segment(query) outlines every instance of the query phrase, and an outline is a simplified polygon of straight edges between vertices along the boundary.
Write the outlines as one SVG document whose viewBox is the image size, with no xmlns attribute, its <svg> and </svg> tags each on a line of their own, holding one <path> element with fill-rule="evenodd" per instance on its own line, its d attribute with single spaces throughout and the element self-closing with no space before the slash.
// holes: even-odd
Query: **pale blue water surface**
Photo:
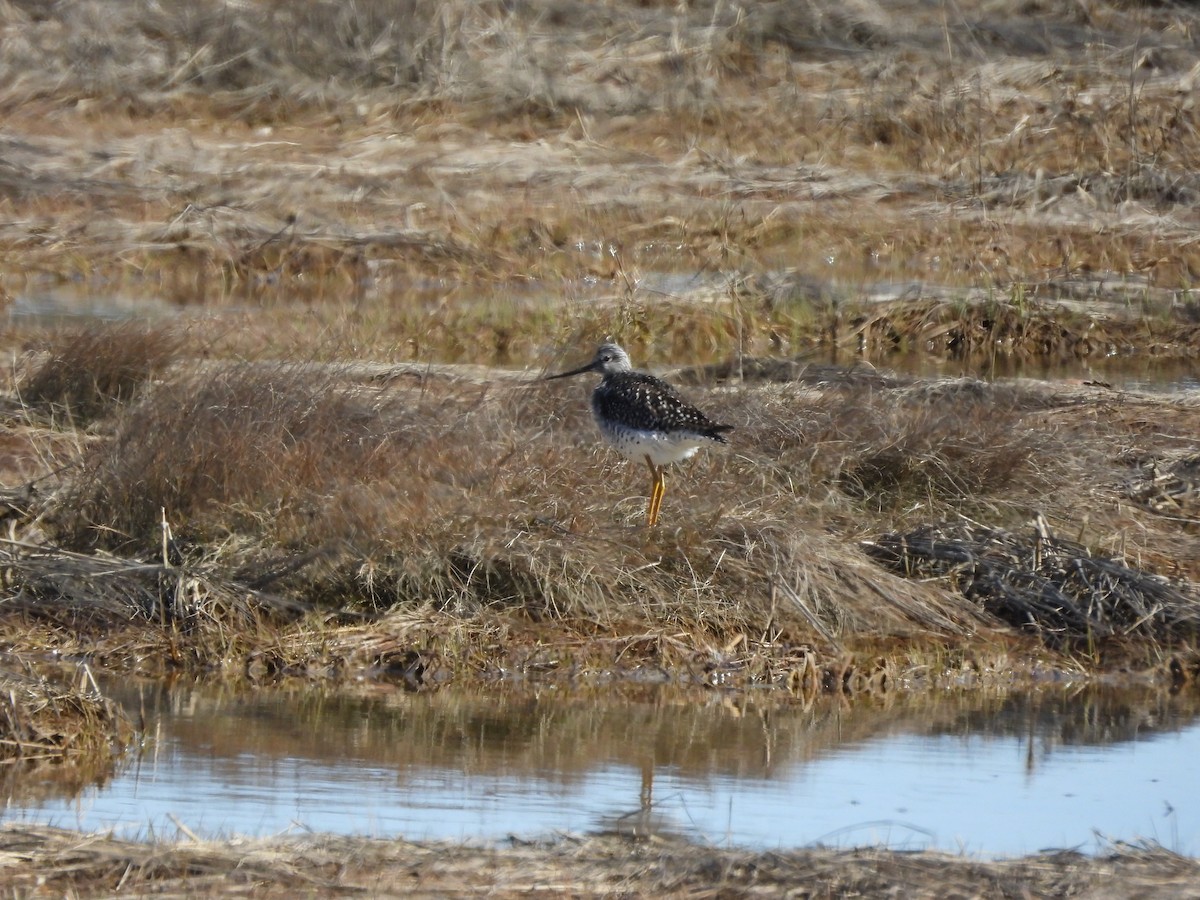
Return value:
<svg viewBox="0 0 1200 900">
<path fill-rule="evenodd" d="M 145 717 L 144 741 L 113 778 L 68 797 L 10 798 L 4 819 L 142 836 L 273 834 L 299 830 L 421 839 L 490 840 L 619 829 L 668 831 L 715 844 L 768 848 L 824 845 L 946 849 L 987 857 L 1066 847 L 1100 851 L 1112 840 L 1153 840 L 1182 853 L 1200 855 L 1200 729 L 1190 702 L 1160 697 L 1058 691 L 1004 699 L 975 697 L 798 706 L 768 704 L 698 693 L 617 700 L 556 696 L 462 697 L 400 693 L 350 700 L 298 694 L 239 697 L 196 688 L 143 687 L 115 692 L 135 717 Z"/>
</svg>

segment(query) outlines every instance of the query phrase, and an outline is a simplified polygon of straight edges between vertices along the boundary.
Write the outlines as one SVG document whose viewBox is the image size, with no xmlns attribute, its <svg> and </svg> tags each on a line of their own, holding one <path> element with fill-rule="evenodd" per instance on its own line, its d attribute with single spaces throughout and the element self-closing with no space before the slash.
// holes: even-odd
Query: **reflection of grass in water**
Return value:
<svg viewBox="0 0 1200 900">
<path fill-rule="evenodd" d="M 377 293 L 356 303 L 317 301 L 298 317 L 295 304 L 279 297 L 252 310 L 219 306 L 210 317 L 169 326 L 124 325 L 126 341 L 112 340 L 102 327 L 91 323 L 38 336 L 38 328 L 29 329 L 30 340 L 46 345 L 55 356 L 44 365 L 37 394 L 73 390 L 78 406 L 88 393 L 127 391 L 114 378 L 141 380 L 178 356 L 185 345 L 217 358 L 299 358 L 328 361 L 371 359 L 378 362 L 455 363 L 498 365 L 535 370 L 551 364 L 550 353 L 579 352 L 606 336 L 618 336 L 636 360 L 700 364 L 759 357 L 835 358 L 846 363 L 861 358 L 886 366 L 921 359 L 996 376 L 1020 366 L 1081 366 L 1180 364 L 1196 340 L 1194 326 L 1161 311 L 1139 317 L 1088 313 L 1055 302 L 1015 304 L 965 290 L 954 302 L 936 297 L 872 301 L 834 293 L 834 289 L 794 272 L 697 286 L 677 295 L 636 288 L 623 295 L 605 291 L 561 293 L 542 283 L 517 291 L 494 286 L 476 289 L 467 283 L 409 289 L 396 298 Z"/>
<path fill-rule="evenodd" d="M 105 779 L 133 737 L 132 725 L 120 707 L 100 694 L 86 669 L 73 675 L 79 680 L 73 684 L 10 671 L 0 673 L 0 791 L 6 797 L 23 801 L 63 793 L 74 795 L 84 786 Z"/>
<path fill-rule="evenodd" d="M 558 698 L 511 687 L 490 693 L 486 699 L 451 689 L 418 697 L 400 691 L 357 698 L 314 692 L 256 692 L 253 697 L 225 696 L 205 688 L 141 689 L 134 698 L 123 692 L 120 699 L 156 717 L 160 707 L 189 710 L 183 717 L 163 709 L 168 732 L 186 745 L 199 745 L 230 759 L 300 758 L 345 763 L 522 775 L 577 777 L 601 765 L 642 766 L 646 761 L 689 778 L 732 776 L 762 780 L 835 750 L 896 733 L 1035 737 L 1047 750 L 1055 746 L 1111 745 L 1186 726 L 1200 711 L 1192 694 L 1174 695 L 1148 684 L 1134 689 L 1064 686 L 1032 693 L 991 690 L 866 698 L 848 709 L 830 697 L 798 704 L 775 695 L 719 697 L 704 689 L 622 687 L 583 689 Z"/>
</svg>

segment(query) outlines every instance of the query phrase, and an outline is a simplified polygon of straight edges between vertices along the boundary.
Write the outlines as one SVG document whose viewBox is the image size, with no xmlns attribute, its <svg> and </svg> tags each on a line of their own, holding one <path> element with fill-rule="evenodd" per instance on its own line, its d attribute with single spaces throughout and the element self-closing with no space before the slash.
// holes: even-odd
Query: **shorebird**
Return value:
<svg viewBox="0 0 1200 900">
<path fill-rule="evenodd" d="M 687 401 L 668 383 L 654 376 L 633 370 L 628 353 L 615 343 L 604 343 L 599 346 L 592 361 L 577 369 L 546 377 L 550 380 L 592 372 L 599 372 L 603 377 L 593 393 L 591 402 L 594 418 L 605 440 L 631 461 L 644 459 L 653 474 L 647 514 L 648 526 L 656 526 L 665 489 L 664 469 L 669 464 L 690 458 L 702 446 L 713 443 L 727 443 L 723 433 L 732 430 L 732 425 L 716 423 Z"/>
</svg>

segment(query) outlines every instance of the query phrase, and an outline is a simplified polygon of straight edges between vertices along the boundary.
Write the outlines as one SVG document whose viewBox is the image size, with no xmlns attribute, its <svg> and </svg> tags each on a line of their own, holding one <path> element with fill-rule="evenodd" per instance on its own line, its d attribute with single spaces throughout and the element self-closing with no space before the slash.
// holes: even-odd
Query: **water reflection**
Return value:
<svg viewBox="0 0 1200 900">
<path fill-rule="evenodd" d="M 923 350 L 862 355 L 837 347 L 807 356 L 807 362 L 852 367 L 864 361 L 887 372 L 916 377 L 969 377 L 987 380 L 1022 378 L 1055 382 L 1089 382 L 1115 389 L 1172 393 L 1200 389 L 1200 367 L 1194 358 L 1138 354 L 1076 356 L 1032 355 L 1007 352 L 998 344 L 994 351 L 960 355 L 935 346 Z M 244 291 L 203 298 L 189 277 L 183 287 L 133 280 L 116 284 L 84 281 L 68 284 L 57 282 L 35 283 L 16 295 L 5 313 L 9 322 L 26 326 L 49 326 L 135 320 L 157 321 L 195 313 L 250 313 L 271 306 L 341 301 L 342 281 L 313 286 L 317 295 L 307 296 L 292 282 L 276 284 L 264 292 L 250 285 Z M 425 279 L 398 272 L 364 286 L 360 300 L 391 305 L 399 295 L 415 309 L 439 307 L 447 303 L 495 311 L 509 309 L 514 317 L 535 309 L 562 307 L 564 284 L 531 280 L 489 288 L 448 279 Z M 726 275 L 692 271 L 644 270 L 637 287 L 652 302 L 706 303 L 727 298 L 739 280 Z M 825 277 L 803 276 L 790 269 L 763 276 L 767 285 L 778 282 L 806 303 L 846 294 L 848 289 Z M 862 284 L 846 296 L 881 296 L 895 300 L 960 296 L 963 290 L 933 283 Z M 612 296 L 608 286 L 583 280 L 566 285 L 573 300 L 591 305 Z M 494 363 L 524 366 L 531 360 L 498 355 Z M 691 363 L 707 363 L 713 360 L 691 348 Z M 1128 312 L 1125 301 L 1112 304 L 1112 315 Z M 766 347 L 743 347 L 750 356 L 769 352 Z M 727 358 L 734 348 L 713 348 L 709 350 Z"/>
<path fill-rule="evenodd" d="M 1152 838 L 1182 852 L 1200 853 L 1199 778 L 1190 762 L 1200 750 L 1197 697 L 1060 688 L 1019 696 L 971 694 L 803 706 L 701 693 L 666 692 L 631 698 L 517 694 L 488 696 L 388 694 L 350 699 L 315 693 L 243 695 L 198 687 L 134 686 L 113 692 L 145 726 L 145 745 L 108 784 L 84 788 L 70 799 L 10 798 L 6 818 L 75 827 L 173 835 L 180 825 L 198 833 L 274 834 L 294 828 L 415 838 L 485 839 L 613 829 L 674 831 L 703 840 L 764 847 L 828 844 L 958 848 L 981 854 L 1025 853 L 1049 846 L 1100 847 L 1095 831 L 1114 839 Z"/>
<path fill-rule="evenodd" d="M 179 311 L 158 296 L 131 292 L 98 291 L 84 284 L 66 285 L 57 284 L 18 294 L 8 308 L 6 314 L 9 321 L 23 325 L 61 325 L 84 322 L 111 323 L 137 319 L 152 320 L 175 314 Z"/>
</svg>

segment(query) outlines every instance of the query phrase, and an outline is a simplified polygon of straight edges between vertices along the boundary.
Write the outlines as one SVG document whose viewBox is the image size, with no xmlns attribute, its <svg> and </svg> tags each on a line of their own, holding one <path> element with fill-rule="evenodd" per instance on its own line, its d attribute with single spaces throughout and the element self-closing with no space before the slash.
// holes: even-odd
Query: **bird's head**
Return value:
<svg viewBox="0 0 1200 900">
<path fill-rule="evenodd" d="M 591 362 L 579 368 L 547 377 L 547 380 L 567 377 L 593 371 L 606 375 L 628 371 L 632 368 L 630 359 L 625 350 L 615 343 L 604 343 L 599 346 Z"/>
</svg>

